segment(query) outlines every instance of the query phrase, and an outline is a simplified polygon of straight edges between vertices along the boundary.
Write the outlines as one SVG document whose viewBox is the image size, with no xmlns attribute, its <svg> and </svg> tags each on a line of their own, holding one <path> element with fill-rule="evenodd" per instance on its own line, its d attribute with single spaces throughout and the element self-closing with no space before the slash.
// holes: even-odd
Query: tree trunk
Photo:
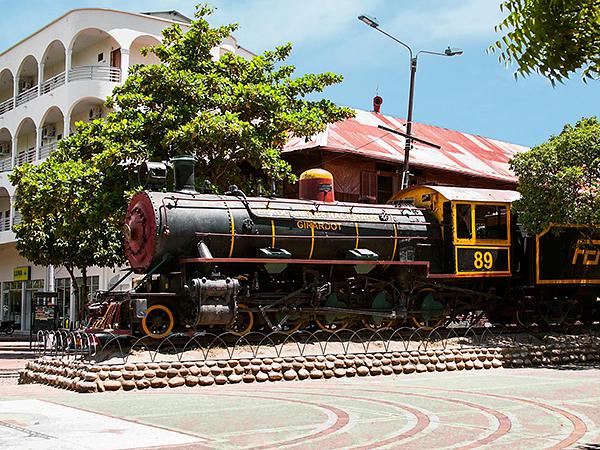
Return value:
<svg viewBox="0 0 600 450">
<path fill-rule="evenodd" d="M 86 309 L 88 302 L 88 296 L 87 267 L 83 267 L 85 268 L 81 268 L 82 278 L 81 296 L 80 311 L 80 322 L 84 321 Z"/>
<path fill-rule="evenodd" d="M 65 266 L 70 276 L 71 280 L 71 285 L 73 292 L 75 296 L 75 310 L 71 314 L 72 317 L 79 317 L 79 313 L 80 295 L 78 283 L 73 268 L 69 266 Z M 70 323 L 69 328 L 73 328 L 74 324 Z"/>
</svg>

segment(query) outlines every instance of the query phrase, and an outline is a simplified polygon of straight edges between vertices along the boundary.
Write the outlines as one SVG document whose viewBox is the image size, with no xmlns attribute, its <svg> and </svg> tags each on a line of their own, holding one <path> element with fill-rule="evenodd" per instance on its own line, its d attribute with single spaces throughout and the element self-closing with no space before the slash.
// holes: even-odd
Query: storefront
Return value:
<svg viewBox="0 0 600 450">
<path fill-rule="evenodd" d="M 2 320 L 11 320 L 15 321 L 17 328 L 23 330 L 28 330 L 29 326 L 31 311 L 31 303 L 34 293 L 44 289 L 44 279 L 38 279 L 30 280 L 32 271 L 30 266 L 21 266 L 13 268 L 13 281 L 2 282 L 2 295 L 1 302 Z"/>
<path fill-rule="evenodd" d="M 31 306 L 34 293 L 45 289 L 44 279 L 30 279 L 32 271 L 30 266 L 22 266 L 13 268 L 13 280 L 1 282 L 1 293 L 0 320 L 14 320 L 18 330 L 29 330 L 31 318 Z M 57 311 L 59 327 L 69 327 L 70 311 L 74 302 L 74 293 L 71 287 L 71 278 L 55 278 L 55 289 L 57 293 L 61 310 Z M 89 299 L 99 290 L 100 276 L 88 276 L 88 285 Z M 82 279 L 78 277 L 78 283 L 81 284 Z"/>
</svg>

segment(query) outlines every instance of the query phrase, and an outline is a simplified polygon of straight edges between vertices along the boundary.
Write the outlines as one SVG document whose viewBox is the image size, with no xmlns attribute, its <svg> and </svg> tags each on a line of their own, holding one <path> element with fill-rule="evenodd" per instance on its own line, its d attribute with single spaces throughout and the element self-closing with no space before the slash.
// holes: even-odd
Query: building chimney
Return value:
<svg viewBox="0 0 600 450">
<path fill-rule="evenodd" d="M 380 113 L 380 109 L 383 102 L 383 98 L 381 96 L 377 95 L 373 98 L 373 111 L 376 113 Z"/>
</svg>

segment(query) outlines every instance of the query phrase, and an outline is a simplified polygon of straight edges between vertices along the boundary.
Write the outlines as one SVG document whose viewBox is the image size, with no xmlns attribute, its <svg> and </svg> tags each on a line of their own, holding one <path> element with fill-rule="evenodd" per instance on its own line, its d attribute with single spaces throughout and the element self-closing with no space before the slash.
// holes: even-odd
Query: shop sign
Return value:
<svg viewBox="0 0 600 450">
<path fill-rule="evenodd" d="M 29 266 L 22 266 L 20 267 L 15 267 L 13 270 L 13 281 L 28 281 L 30 280 L 31 272 L 31 267 Z"/>
</svg>

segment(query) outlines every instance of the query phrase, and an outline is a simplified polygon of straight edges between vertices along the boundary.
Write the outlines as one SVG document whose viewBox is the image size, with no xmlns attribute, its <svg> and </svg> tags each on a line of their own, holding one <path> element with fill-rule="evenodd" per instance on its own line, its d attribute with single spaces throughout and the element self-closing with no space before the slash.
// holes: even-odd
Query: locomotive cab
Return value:
<svg viewBox="0 0 600 450">
<path fill-rule="evenodd" d="M 442 225 L 442 236 L 444 243 L 445 272 L 454 277 L 503 277 L 511 276 L 511 203 L 520 196 L 516 191 L 469 188 L 461 188 L 445 186 L 414 186 L 395 195 L 389 202 L 410 201 L 418 207 L 431 210 Z"/>
</svg>

